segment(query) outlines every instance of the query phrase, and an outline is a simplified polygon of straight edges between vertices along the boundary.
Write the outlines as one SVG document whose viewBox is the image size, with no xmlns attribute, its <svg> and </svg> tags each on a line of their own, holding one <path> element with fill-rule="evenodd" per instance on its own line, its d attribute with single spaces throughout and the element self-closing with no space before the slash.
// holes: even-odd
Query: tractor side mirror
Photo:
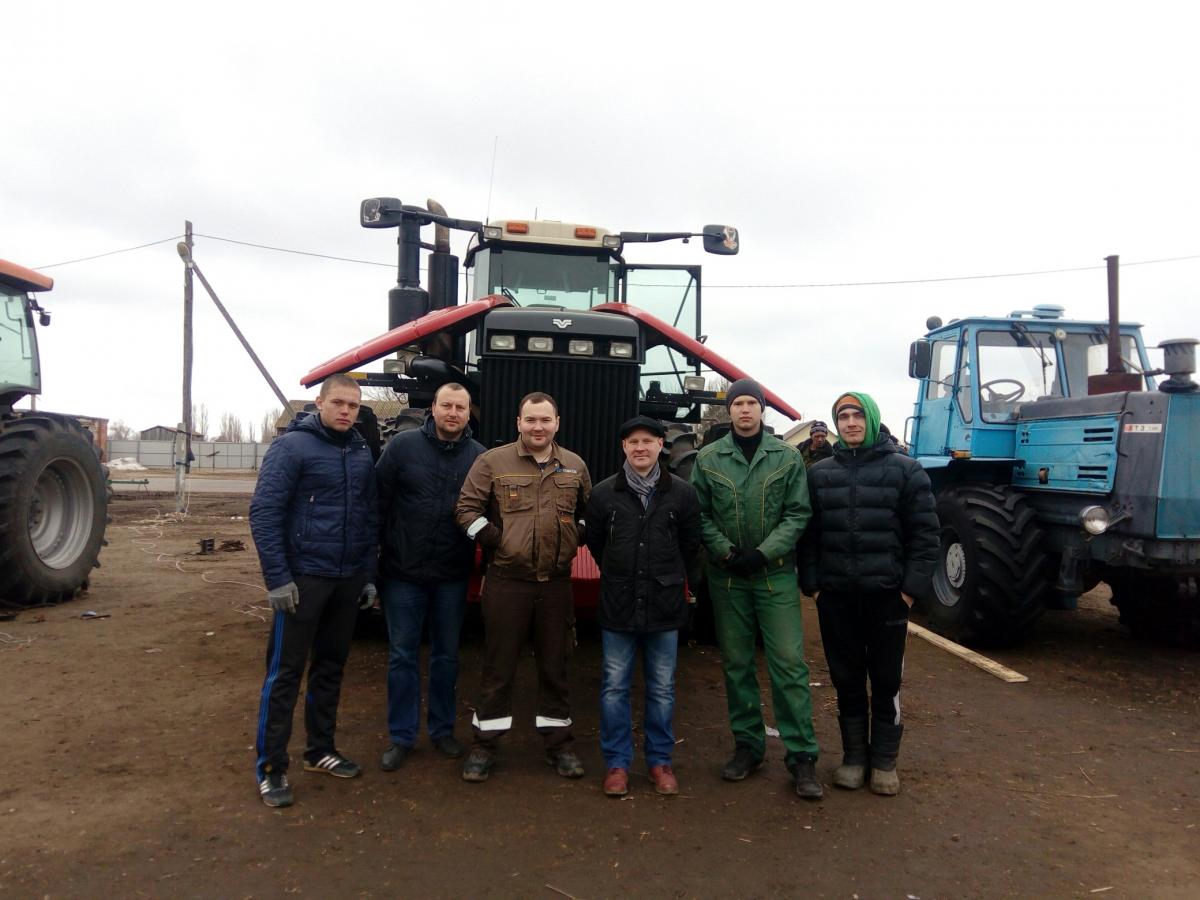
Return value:
<svg viewBox="0 0 1200 900">
<path fill-rule="evenodd" d="M 384 228 L 395 227 L 400 224 L 403 211 L 401 201 L 395 198 L 372 198 L 362 201 L 360 207 L 360 224 L 366 228 Z"/>
<path fill-rule="evenodd" d="M 703 247 L 706 252 L 721 255 L 735 255 L 739 252 L 740 242 L 738 230 L 731 226 L 715 224 L 703 226 Z"/>
<path fill-rule="evenodd" d="M 932 345 L 930 341 L 924 339 L 915 341 L 910 345 L 909 364 L 909 375 L 914 378 L 923 379 L 928 377 L 931 371 Z"/>
</svg>

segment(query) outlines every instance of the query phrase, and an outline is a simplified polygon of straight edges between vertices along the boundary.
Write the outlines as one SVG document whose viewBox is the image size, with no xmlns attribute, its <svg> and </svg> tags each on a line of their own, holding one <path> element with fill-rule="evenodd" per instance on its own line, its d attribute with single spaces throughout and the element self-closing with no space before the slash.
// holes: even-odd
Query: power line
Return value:
<svg viewBox="0 0 1200 900">
<path fill-rule="evenodd" d="M 172 241 L 177 241 L 183 235 L 176 235 L 131 247 L 124 248 L 86 257 L 45 265 L 34 266 L 34 268 L 39 270 L 53 268 L 97 259 L 147 248 Z"/>
<path fill-rule="evenodd" d="M 704 284 L 705 289 L 737 289 L 741 290 L 762 289 L 804 289 L 891 286 L 1009 278 L 1031 277 L 1106 269 L 1104 264 L 1016 272 L 851 282 L 752 284 Z M 212 235 L 196 233 L 197 237 L 253 248 L 343 262 L 392 268 L 394 263 L 360 259 L 269 245 Z M 48 269 L 97 259 L 147 248 L 179 239 L 180 234 L 155 241 L 82 258 L 34 267 L 38 269 Z M 1135 261 L 1121 261 L 1122 268 L 1178 262 L 1200 259 L 1200 254 Z"/>
<path fill-rule="evenodd" d="M 267 250 L 345 262 L 393 268 L 396 263 L 389 263 L 337 256 L 315 252 L 292 249 L 261 244 L 218 236 L 196 233 L 195 236 L 223 242 Z"/>
</svg>

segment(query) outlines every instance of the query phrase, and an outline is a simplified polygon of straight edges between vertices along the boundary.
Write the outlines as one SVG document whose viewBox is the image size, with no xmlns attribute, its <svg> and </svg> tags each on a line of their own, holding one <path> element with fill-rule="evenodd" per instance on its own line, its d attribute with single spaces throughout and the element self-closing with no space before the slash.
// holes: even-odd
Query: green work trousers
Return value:
<svg viewBox="0 0 1200 900">
<path fill-rule="evenodd" d="M 773 710 L 788 764 L 798 759 L 816 760 L 819 751 L 813 728 L 808 666 L 803 655 L 803 630 L 799 595 L 794 572 L 779 572 L 754 578 L 742 578 L 711 566 L 708 570 L 708 581 L 714 612 L 717 637 L 722 656 L 730 723 L 736 744 L 746 745 L 761 759 L 765 754 L 765 730 L 756 671 L 756 631 L 761 629 L 772 692 Z"/>
</svg>

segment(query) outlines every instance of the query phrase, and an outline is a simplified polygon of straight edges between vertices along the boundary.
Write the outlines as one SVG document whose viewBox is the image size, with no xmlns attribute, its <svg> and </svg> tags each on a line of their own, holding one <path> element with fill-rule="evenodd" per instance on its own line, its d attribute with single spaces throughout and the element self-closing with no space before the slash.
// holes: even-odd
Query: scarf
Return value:
<svg viewBox="0 0 1200 900">
<path fill-rule="evenodd" d="M 654 466 L 646 476 L 640 476 L 626 460 L 623 465 L 623 471 L 627 482 L 631 490 L 639 496 L 644 508 L 648 508 L 651 497 L 656 489 L 660 476 L 660 465 L 656 462 Z"/>
</svg>

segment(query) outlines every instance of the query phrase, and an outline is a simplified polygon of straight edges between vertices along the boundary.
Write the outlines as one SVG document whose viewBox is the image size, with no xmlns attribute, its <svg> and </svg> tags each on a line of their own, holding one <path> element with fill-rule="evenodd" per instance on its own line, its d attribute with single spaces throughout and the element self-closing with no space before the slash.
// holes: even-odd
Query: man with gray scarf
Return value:
<svg viewBox="0 0 1200 900">
<path fill-rule="evenodd" d="M 620 470 L 594 487 L 586 511 L 586 542 L 601 571 L 598 619 L 602 628 L 601 747 L 608 768 L 602 789 L 609 796 L 624 796 L 628 791 L 628 773 L 634 753 L 631 717 L 630 688 L 639 648 L 643 659 L 645 690 L 644 751 L 650 779 L 659 795 L 678 794 L 678 784 L 672 769 L 674 681 L 679 629 L 688 623 L 687 574 L 696 562 L 701 543 L 700 509 L 695 489 L 658 464 L 666 435 L 661 422 L 639 415 L 620 426 L 625 462 Z"/>
</svg>

